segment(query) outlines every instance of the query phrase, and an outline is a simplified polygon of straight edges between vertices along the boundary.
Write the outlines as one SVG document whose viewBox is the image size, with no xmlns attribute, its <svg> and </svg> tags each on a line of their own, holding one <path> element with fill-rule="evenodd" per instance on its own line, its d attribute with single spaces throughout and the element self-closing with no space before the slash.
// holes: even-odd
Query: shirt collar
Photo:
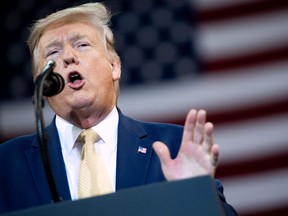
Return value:
<svg viewBox="0 0 288 216">
<path fill-rule="evenodd" d="M 101 138 L 103 142 L 107 144 L 110 149 L 114 150 L 117 146 L 117 142 L 114 141 L 117 140 L 118 129 L 117 131 L 118 126 L 119 116 L 116 107 L 114 107 L 110 113 L 99 123 L 95 126 L 91 128 L 95 131 L 96 131 Z M 70 123 L 64 119 L 57 115 L 56 116 L 56 125 L 59 135 L 62 151 L 64 151 L 69 154 L 73 148 L 76 141 L 83 129 L 76 126 Z"/>
<path fill-rule="evenodd" d="M 103 141 L 105 143 L 106 143 L 111 150 L 113 150 L 116 148 L 117 144 L 118 143 L 114 141 L 117 140 L 118 129 L 118 125 L 119 117 L 116 107 L 113 108 L 113 109 L 108 115 L 105 119 L 95 126 L 91 128 L 95 131 L 96 131 Z"/>
</svg>

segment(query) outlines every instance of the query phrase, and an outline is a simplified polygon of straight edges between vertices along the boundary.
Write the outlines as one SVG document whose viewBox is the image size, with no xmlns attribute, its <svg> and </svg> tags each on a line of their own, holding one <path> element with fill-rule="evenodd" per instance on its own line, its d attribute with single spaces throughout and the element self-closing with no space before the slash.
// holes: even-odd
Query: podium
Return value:
<svg viewBox="0 0 288 216">
<path fill-rule="evenodd" d="M 67 216 L 125 216 L 193 216 L 223 216 L 224 212 L 216 191 L 213 179 L 209 176 L 201 176 L 194 178 L 169 182 L 155 183 L 138 187 L 120 190 L 115 193 L 101 196 L 72 201 L 63 201 L 58 203 L 45 205 L 7 213 L 2 216 Z"/>
</svg>

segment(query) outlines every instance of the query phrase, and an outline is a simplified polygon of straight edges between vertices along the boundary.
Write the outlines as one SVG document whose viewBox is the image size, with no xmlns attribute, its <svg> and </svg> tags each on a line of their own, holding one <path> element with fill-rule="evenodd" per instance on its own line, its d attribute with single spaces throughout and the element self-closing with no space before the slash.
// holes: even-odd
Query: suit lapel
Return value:
<svg viewBox="0 0 288 216">
<path fill-rule="evenodd" d="M 118 110 L 119 114 L 118 140 L 117 153 L 117 158 L 116 181 L 116 190 L 122 189 L 124 188 L 137 186 L 141 185 L 145 183 L 150 160 L 152 152 L 152 146 L 147 142 L 145 142 L 147 135 L 146 131 L 135 121 L 131 119 L 126 117 Z M 143 147 L 144 152 L 138 152 L 138 147 Z"/>
<path fill-rule="evenodd" d="M 57 190 L 60 197 L 64 200 L 71 199 L 70 194 L 65 168 L 63 157 L 62 155 L 60 143 L 57 130 L 55 124 L 55 120 L 47 129 L 48 147 L 50 162 Z M 26 155 L 36 187 L 37 188 L 43 203 L 50 203 L 52 198 L 44 169 L 40 150 L 39 145 L 36 138 L 32 144 L 32 149 L 26 151 Z"/>
<path fill-rule="evenodd" d="M 139 123 L 123 115 L 118 109 L 119 115 L 118 139 L 117 152 L 116 185 L 116 190 L 136 186 L 142 185 L 145 183 L 152 151 L 151 143 L 147 139 L 147 133 Z M 64 161 L 62 156 L 61 147 L 54 119 L 53 123 L 47 128 L 48 144 L 51 165 L 57 189 L 60 196 L 63 200 L 69 200 L 71 199 L 69 187 L 66 174 Z M 36 137 L 31 149 L 26 151 L 26 155 L 35 184 L 43 203 L 50 203 L 52 198 L 46 176 L 45 174 L 39 147 Z M 138 147 L 143 147 L 146 152 L 138 152 Z"/>
<path fill-rule="evenodd" d="M 51 198 L 49 189 L 46 177 L 44 170 L 43 164 L 40 152 L 40 149 L 37 142 L 36 138 L 35 137 L 33 144 L 33 148 L 28 150 L 25 152 L 28 163 L 29 164 L 32 177 L 33 177 L 34 183 L 38 192 L 40 199 L 42 203 L 47 203 L 51 202 L 52 198 Z"/>
</svg>

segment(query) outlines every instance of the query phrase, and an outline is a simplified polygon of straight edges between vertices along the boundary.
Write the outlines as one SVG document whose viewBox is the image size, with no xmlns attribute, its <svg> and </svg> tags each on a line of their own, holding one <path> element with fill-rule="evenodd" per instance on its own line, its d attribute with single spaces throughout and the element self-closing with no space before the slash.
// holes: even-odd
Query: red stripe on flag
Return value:
<svg viewBox="0 0 288 216">
<path fill-rule="evenodd" d="M 249 53 L 244 55 L 240 55 L 235 57 L 231 57 L 222 59 L 215 59 L 207 61 L 203 60 L 201 60 L 200 65 L 201 69 L 205 72 L 205 71 L 214 72 L 226 72 L 224 71 L 231 73 L 231 69 L 237 69 L 242 68 L 259 65 L 262 64 L 266 64 L 274 62 L 278 62 L 282 61 L 286 59 L 288 60 L 288 44 L 284 44 L 280 47 L 275 47 L 265 51 L 254 51 L 254 53 Z"/>
<path fill-rule="evenodd" d="M 284 152 L 282 152 L 275 154 L 264 156 L 258 157 L 258 158 L 232 162 L 222 164 L 220 163 L 217 169 L 216 176 L 216 178 L 222 179 L 224 178 L 237 177 L 241 176 L 242 177 L 246 175 L 255 175 L 260 173 L 279 169 L 286 168 L 288 163 L 288 151 Z M 283 144 L 288 146 L 288 142 Z"/>
<path fill-rule="evenodd" d="M 268 209 L 258 211 L 256 212 L 249 212 L 245 213 L 245 212 L 240 215 L 243 216 L 287 216 L 288 214 L 288 205 L 284 205 L 286 206 L 282 206 L 273 208 L 266 210 Z"/>
<path fill-rule="evenodd" d="M 251 16 L 263 14 L 275 11 L 285 10 L 288 9 L 288 1 L 286 0 L 263 0 L 259 1 L 256 1 L 240 3 L 235 3 L 235 5 L 224 6 L 219 8 L 206 9 L 202 10 L 200 9 L 197 14 L 197 18 L 198 22 L 203 23 L 208 23 L 217 22 L 225 20 Z"/>
</svg>

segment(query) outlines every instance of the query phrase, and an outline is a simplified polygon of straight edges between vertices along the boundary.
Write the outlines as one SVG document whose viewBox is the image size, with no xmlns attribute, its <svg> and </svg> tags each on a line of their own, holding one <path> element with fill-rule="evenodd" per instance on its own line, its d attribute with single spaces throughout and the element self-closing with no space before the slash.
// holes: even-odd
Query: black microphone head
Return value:
<svg viewBox="0 0 288 216">
<path fill-rule="evenodd" d="M 58 94 L 64 89 L 65 83 L 64 79 L 60 74 L 53 72 L 51 72 L 46 78 L 44 82 L 43 91 L 43 95 L 48 97 L 53 96 Z"/>
</svg>

